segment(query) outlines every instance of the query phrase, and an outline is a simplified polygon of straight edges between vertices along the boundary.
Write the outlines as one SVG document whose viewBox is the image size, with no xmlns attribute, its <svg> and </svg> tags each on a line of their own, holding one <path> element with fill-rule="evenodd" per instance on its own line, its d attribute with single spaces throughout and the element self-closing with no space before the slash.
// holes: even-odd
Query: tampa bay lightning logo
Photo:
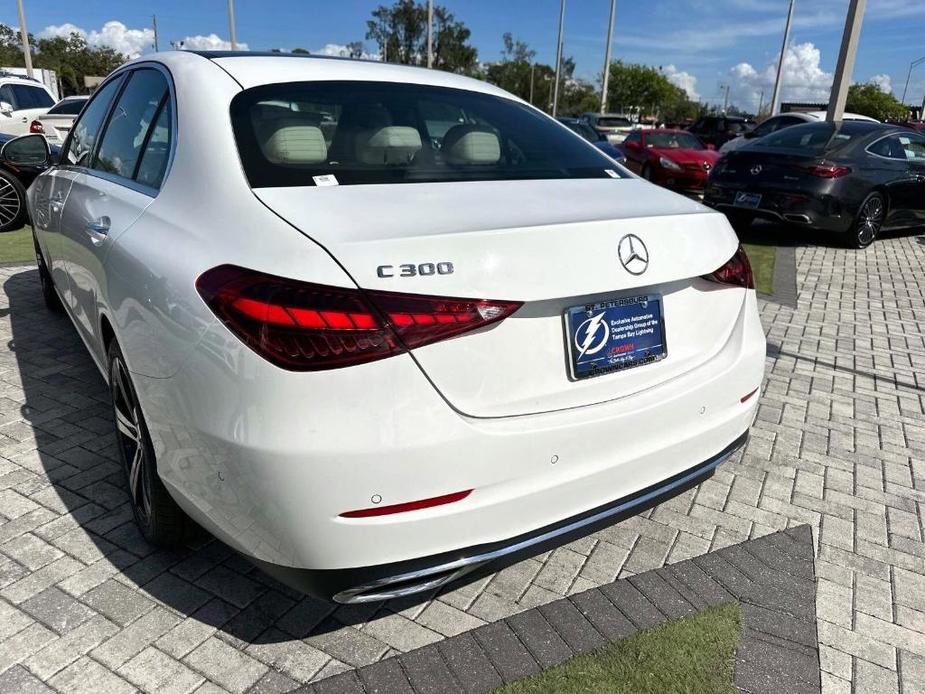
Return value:
<svg viewBox="0 0 925 694">
<path fill-rule="evenodd" d="M 605 319 L 606 312 L 602 312 L 588 318 L 579 325 L 574 335 L 575 347 L 579 351 L 578 358 L 579 362 L 585 356 L 594 355 L 605 347 L 610 337 L 610 329 Z"/>
</svg>

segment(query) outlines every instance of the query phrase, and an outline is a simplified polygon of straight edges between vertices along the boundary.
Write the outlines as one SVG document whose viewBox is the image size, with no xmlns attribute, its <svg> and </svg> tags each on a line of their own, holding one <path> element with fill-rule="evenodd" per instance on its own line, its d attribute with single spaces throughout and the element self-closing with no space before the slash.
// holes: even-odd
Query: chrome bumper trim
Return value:
<svg viewBox="0 0 925 694">
<path fill-rule="evenodd" d="M 641 495 L 588 516 L 581 517 L 570 523 L 495 550 L 418 570 L 379 579 L 369 583 L 341 591 L 333 596 L 335 603 L 354 604 L 380 601 L 407 596 L 440 587 L 463 576 L 496 559 L 521 551 L 645 505 L 654 499 L 667 494 L 712 471 L 745 445 L 748 437 L 747 432 L 725 449 L 671 482 L 653 488 Z"/>
</svg>

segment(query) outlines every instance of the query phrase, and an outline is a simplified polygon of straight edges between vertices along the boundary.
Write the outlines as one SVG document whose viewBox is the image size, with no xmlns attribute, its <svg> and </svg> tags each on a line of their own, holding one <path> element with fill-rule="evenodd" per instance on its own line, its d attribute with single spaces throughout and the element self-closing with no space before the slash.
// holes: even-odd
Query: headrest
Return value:
<svg viewBox="0 0 925 694">
<path fill-rule="evenodd" d="M 388 126 L 373 130 L 365 131 L 358 134 L 356 147 L 357 159 L 363 163 L 370 164 L 401 165 L 410 163 L 422 148 L 422 143 L 419 132 L 414 127 L 400 126 Z"/>
<path fill-rule="evenodd" d="M 291 165 L 320 163 L 327 160 L 327 146 L 321 129 L 317 126 L 305 125 L 299 120 L 280 120 L 273 124 L 275 128 L 270 136 L 262 145 L 264 153 L 268 160 L 276 164 L 287 164 Z"/>
<path fill-rule="evenodd" d="M 489 127 L 473 124 L 455 125 L 448 130 L 444 138 L 441 152 L 448 163 L 453 164 L 484 165 L 497 163 L 501 155 L 500 142 L 494 131 Z"/>
</svg>

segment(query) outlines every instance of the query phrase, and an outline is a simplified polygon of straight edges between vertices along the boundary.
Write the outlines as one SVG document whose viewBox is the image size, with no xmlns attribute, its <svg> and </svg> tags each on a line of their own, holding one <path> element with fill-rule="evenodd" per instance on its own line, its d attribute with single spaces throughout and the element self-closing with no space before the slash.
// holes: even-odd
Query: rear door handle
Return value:
<svg viewBox="0 0 925 694">
<path fill-rule="evenodd" d="M 108 216 L 103 216 L 96 220 L 86 223 L 85 228 L 94 243 L 99 243 L 103 241 L 109 232 L 111 224 L 110 220 Z"/>
</svg>

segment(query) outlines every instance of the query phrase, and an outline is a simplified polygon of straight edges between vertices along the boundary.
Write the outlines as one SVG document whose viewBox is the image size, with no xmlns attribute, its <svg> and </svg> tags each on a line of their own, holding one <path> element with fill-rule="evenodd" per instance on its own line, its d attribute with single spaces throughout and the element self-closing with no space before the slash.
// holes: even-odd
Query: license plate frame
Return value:
<svg viewBox="0 0 925 694">
<path fill-rule="evenodd" d="M 565 329 L 569 377 L 576 381 L 647 365 L 665 359 L 668 353 L 665 326 L 663 296 L 654 292 L 568 307 L 563 314 Z"/>
</svg>

